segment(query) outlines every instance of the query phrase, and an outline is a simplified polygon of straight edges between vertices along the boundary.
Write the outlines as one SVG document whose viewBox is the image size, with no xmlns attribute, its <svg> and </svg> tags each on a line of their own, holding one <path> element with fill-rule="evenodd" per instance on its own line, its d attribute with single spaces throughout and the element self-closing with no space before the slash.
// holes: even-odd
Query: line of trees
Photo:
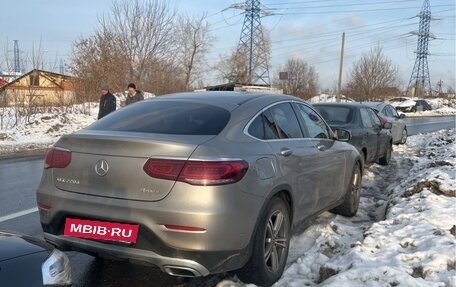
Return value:
<svg viewBox="0 0 456 287">
<path fill-rule="evenodd" d="M 124 90 L 128 82 L 135 82 L 140 89 L 153 92 L 158 95 L 178 91 L 188 90 L 192 87 L 200 85 L 199 77 L 204 71 L 204 59 L 214 39 L 209 32 L 209 26 L 204 15 L 198 18 L 192 18 L 188 16 L 179 14 L 167 1 L 152 0 L 148 1 L 134 0 L 117 0 L 112 3 L 110 14 L 100 17 L 94 35 L 79 39 L 74 44 L 72 59 L 70 70 L 77 77 L 83 80 L 81 90 L 84 95 L 97 95 L 97 91 L 100 81 L 108 85 L 115 90 Z"/>
</svg>

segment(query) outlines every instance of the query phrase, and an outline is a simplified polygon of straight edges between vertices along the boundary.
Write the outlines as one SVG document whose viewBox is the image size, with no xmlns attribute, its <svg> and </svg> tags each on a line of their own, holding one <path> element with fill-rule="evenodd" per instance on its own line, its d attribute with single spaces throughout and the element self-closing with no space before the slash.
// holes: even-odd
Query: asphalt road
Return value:
<svg viewBox="0 0 456 287">
<path fill-rule="evenodd" d="M 0 160 L 0 230 L 14 231 L 42 238 L 42 233 L 36 208 L 35 191 L 40 181 L 43 163 L 43 156 L 34 156 Z M 75 252 L 67 252 L 71 260 L 75 285 L 77 287 L 107 286 L 112 287 L 125 286 L 214 286 L 221 278 L 217 276 L 201 279 L 183 279 L 170 276 L 153 267 L 133 265 L 128 263 L 97 259 L 90 256 Z M 446 117 L 405 118 L 410 136 L 418 133 L 436 131 L 442 129 L 456 128 L 455 116 Z"/>
<path fill-rule="evenodd" d="M 443 129 L 447 129 L 456 128 L 456 116 L 444 116 L 440 117 L 408 117 L 404 118 L 405 123 L 406 122 L 409 135 L 414 135 L 420 133 L 430 132 L 439 130 Z"/>
</svg>

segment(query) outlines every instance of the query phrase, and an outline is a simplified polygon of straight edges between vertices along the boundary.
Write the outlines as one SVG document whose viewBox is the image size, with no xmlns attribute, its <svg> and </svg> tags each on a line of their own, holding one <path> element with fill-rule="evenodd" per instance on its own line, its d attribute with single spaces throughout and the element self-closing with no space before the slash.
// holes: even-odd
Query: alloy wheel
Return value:
<svg viewBox="0 0 456 287">
<path fill-rule="evenodd" d="M 283 256 L 286 256 L 287 245 L 288 239 L 287 241 L 288 232 L 286 224 L 284 224 L 284 215 L 280 210 L 273 212 L 268 221 L 265 234 L 264 249 L 264 257 L 265 263 L 267 267 L 271 272 L 275 272 L 279 269 L 281 260 L 284 260 Z"/>
<path fill-rule="evenodd" d="M 352 208 L 354 211 L 358 207 L 360 199 L 360 189 L 361 191 L 360 178 L 361 178 L 359 169 L 357 167 L 353 175 L 351 191 L 351 195 L 353 199 L 352 204 Z"/>
</svg>

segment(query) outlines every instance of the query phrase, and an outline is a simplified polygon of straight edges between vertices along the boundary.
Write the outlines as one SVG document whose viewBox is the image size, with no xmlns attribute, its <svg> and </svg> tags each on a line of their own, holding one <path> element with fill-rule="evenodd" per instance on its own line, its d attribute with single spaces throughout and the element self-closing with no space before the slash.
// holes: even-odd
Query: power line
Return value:
<svg viewBox="0 0 456 287">
<path fill-rule="evenodd" d="M 395 7 L 393 8 L 386 8 L 366 9 L 348 10 L 326 11 L 317 11 L 307 12 L 309 11 L 303 12 L 295 12 L 279 13 L 274 14 L 276 15 L 293 15 L 314 14 L 322 14 L 343 13 L 364 12 L 371 12 L 390 11 L 403 10 L 416 9 L 421 7 Z M 435 5 L 435 7 L 454 7 L 454 5 Z M 309 9 L 314 8 L 318 9 L 318 7 L 309 7 L 305 9 Z"/>
</svg>

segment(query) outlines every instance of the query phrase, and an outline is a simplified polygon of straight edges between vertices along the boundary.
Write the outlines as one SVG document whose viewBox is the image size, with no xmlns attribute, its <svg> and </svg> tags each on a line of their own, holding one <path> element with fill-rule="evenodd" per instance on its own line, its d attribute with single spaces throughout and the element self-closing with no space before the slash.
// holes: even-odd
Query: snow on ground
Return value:
<svg viewBox="0 0 456 287">
<path fill-rule="evenodd" d="M 436 98 L 434 99 L 426 99 L 427 102 L 432 106 L 432 110 L 428 111 L 422 111 L 411 113 L 406 113 L 406 116 L 410 117 L 433 116 L 456 115 L 456 99 L 450 99 Z M 310 103 L 329 102 L 336 102 L 336 95 L 321 94 L 310 99 Z M 341 102 L 353 102 L 355 101 L 342 95 Z"/>
<path fill-rule="evenodd" d="M 63 135 L 68 134 L 85 127 L 89 125 L 96 120 L 98 113 L 98 109 L 97 104 L 91 104 L 89 114 L 82 113 L 82 108 L 78 106 L 73 107 L 69 113 L 65 112 L 60 109 L 56 109 L 50 112 L 34 114 L 27 122 L 22 118 L 19 125 L 11 128 L 0 130 L 0 155 L 11 154 L 34 150 L 47 148 L 53 144 Z M 6 119 L 5 122 L 12 122 Z"/>
<path fill-rule="evenodd" d="M 456 161 L 455 130 L 409 137 L 407 144 L 402 146 L 396 146 L 391 164 L 387 167 L 372 165 L 364 172 L 362 195 L 358 214 L 352 218 L 337 216 L 327 212 L 318 217 L 315 223 L 301 234 L 292 238 L 287 266 L 283 276 L 274 286 L 278 287 L 323 286 L 343 287 L 348 286 L 431 286 L 456 287 L 456 242 L 455 238 L 456 210 L 456 190 L 455 171 Z M 217 287 L 255 286 L 242 284 L 234 277 L 218 283 Z"/>
</svg>

